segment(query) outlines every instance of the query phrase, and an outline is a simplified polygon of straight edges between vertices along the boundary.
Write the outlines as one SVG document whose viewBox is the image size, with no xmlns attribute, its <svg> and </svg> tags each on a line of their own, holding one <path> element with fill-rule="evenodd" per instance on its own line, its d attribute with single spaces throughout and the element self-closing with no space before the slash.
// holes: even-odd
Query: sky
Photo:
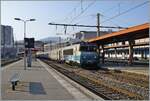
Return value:
<svg viewBox="0 0 150 101">
<path fill-rule="evenodd" d="M 65 31 L 64 26 L 52 26 L 47 24 L 51 22 L 55 23 L 76 24 L 92 25 L 96 25 L 96 14 L 100 12 L 100 25 L 103 26 L 113 26 L 130 27 L 149 22 L 149 14 L 148 12 L 150 4 L 149 0 L 73 0 L 65 0 L 50 1 L 52 0 L 48 1 L 1 1 L 1 24 L 4 25 L 9 25 L 13 27 L 13 31 L 15 39 L 16 40 L 23 40 L 24 34 L 23 26 L 23 22 L 14 20 L 14 18 L 20 18 L 26 20 L 33 18 L 37 21 L 27 22 L 26 35 L 26 37 L 33 37 L 37 40 L 48 37 L 53 36 L 60 36 L 65 38 L 70 37 L 75 33 L 81 31 L 86 30 L 90 31 L 88 30 L 96 31 L 96 28 L 87 28 L 71 27 L 67 27 L 66 34 L 64 33 Z M 109 20 L 108 19 L 116 15 L 120 15 Z M 107 29 L 102 29 L 101 27 L 101 30 L 109 30 Z M 145 4 L 141 5 L 142 3 L 146 2 Z M 139 6 L 137 7 L 138 4 Z M 71 20 L 74 19 L 73 21 Z M 115 30 L 117 29 L 112 29 Z"/>
</svg>

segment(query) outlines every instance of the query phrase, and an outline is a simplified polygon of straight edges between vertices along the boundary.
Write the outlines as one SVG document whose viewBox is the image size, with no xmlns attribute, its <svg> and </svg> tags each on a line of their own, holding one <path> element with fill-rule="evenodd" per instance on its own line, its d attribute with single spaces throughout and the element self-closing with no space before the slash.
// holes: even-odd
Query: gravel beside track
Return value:
<svg viewBox="0 0 150 101">
<path fill-rule="evenodd" d="M 107 78 L 106 74 L 104 77 L 102 74 L 98 76 L 97 76 L 89 71 L 85 72 L 82 71 L 82 75 L 83 74 L 90 77 L 94 79 L 100 80 L 104 83 L 110 85 L 111 83 L 111 86 L 119 88 L 124 89 L 130 92 L 139 94 L 139 97 L 141 94 L 144 98 L 148 98 L 149 92 L 148 93 L 148 88 L 146 88 L 136 85 L 131 84 L 126 82 L 122 82 L 118 80 L 110 78 L 109 79 L 109 75 Z M 78 71 L 77 73 L 79 73 Z M 90 73 L 87 73 L 88 72 Z"/>
</svg>

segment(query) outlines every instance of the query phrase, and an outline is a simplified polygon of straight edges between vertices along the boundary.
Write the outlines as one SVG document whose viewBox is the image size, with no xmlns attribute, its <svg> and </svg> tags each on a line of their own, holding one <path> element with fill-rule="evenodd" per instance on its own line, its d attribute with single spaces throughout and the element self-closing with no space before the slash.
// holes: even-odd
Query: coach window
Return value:
<svg viewBox="0 0 150 101">
<path fill-rule="evenodd" d="M 80 46 L 80 51 L 87 51 L 87 47 L 83 46 Z"/>
</svg>

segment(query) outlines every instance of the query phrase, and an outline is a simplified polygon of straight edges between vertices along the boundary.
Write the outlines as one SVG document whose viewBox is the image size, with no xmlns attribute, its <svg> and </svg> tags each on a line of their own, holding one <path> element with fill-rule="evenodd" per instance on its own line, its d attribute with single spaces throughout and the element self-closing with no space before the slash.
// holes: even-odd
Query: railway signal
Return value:
<svg viewBox="0 0 150 101">
<path fill-rule="evenodd" d="M 25 48 L 34 48 L 34 38 L 24 38 L 25 42 Z"/>
<path fill-rule="evenodd" d="M 28 58 L 27 59 L 28 67 L 31 67 L 32 59 L 31 48 L 34 48 L 34 38 L 24 38 L 25 42 L 25 48 L 28 48 Z"/>
</svg>

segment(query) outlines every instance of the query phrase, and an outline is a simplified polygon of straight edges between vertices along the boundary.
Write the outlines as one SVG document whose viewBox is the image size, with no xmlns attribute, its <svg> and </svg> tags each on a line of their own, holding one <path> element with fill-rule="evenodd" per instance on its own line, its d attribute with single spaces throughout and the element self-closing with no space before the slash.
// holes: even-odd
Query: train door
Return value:
<svg viewBox="0 0 150 101">
<path fill-rule="evenodd" d="M 59 56 L 59 60 L 61 60 L 61 51 L 59 50 L 58 52 Z"/>
</svg>

